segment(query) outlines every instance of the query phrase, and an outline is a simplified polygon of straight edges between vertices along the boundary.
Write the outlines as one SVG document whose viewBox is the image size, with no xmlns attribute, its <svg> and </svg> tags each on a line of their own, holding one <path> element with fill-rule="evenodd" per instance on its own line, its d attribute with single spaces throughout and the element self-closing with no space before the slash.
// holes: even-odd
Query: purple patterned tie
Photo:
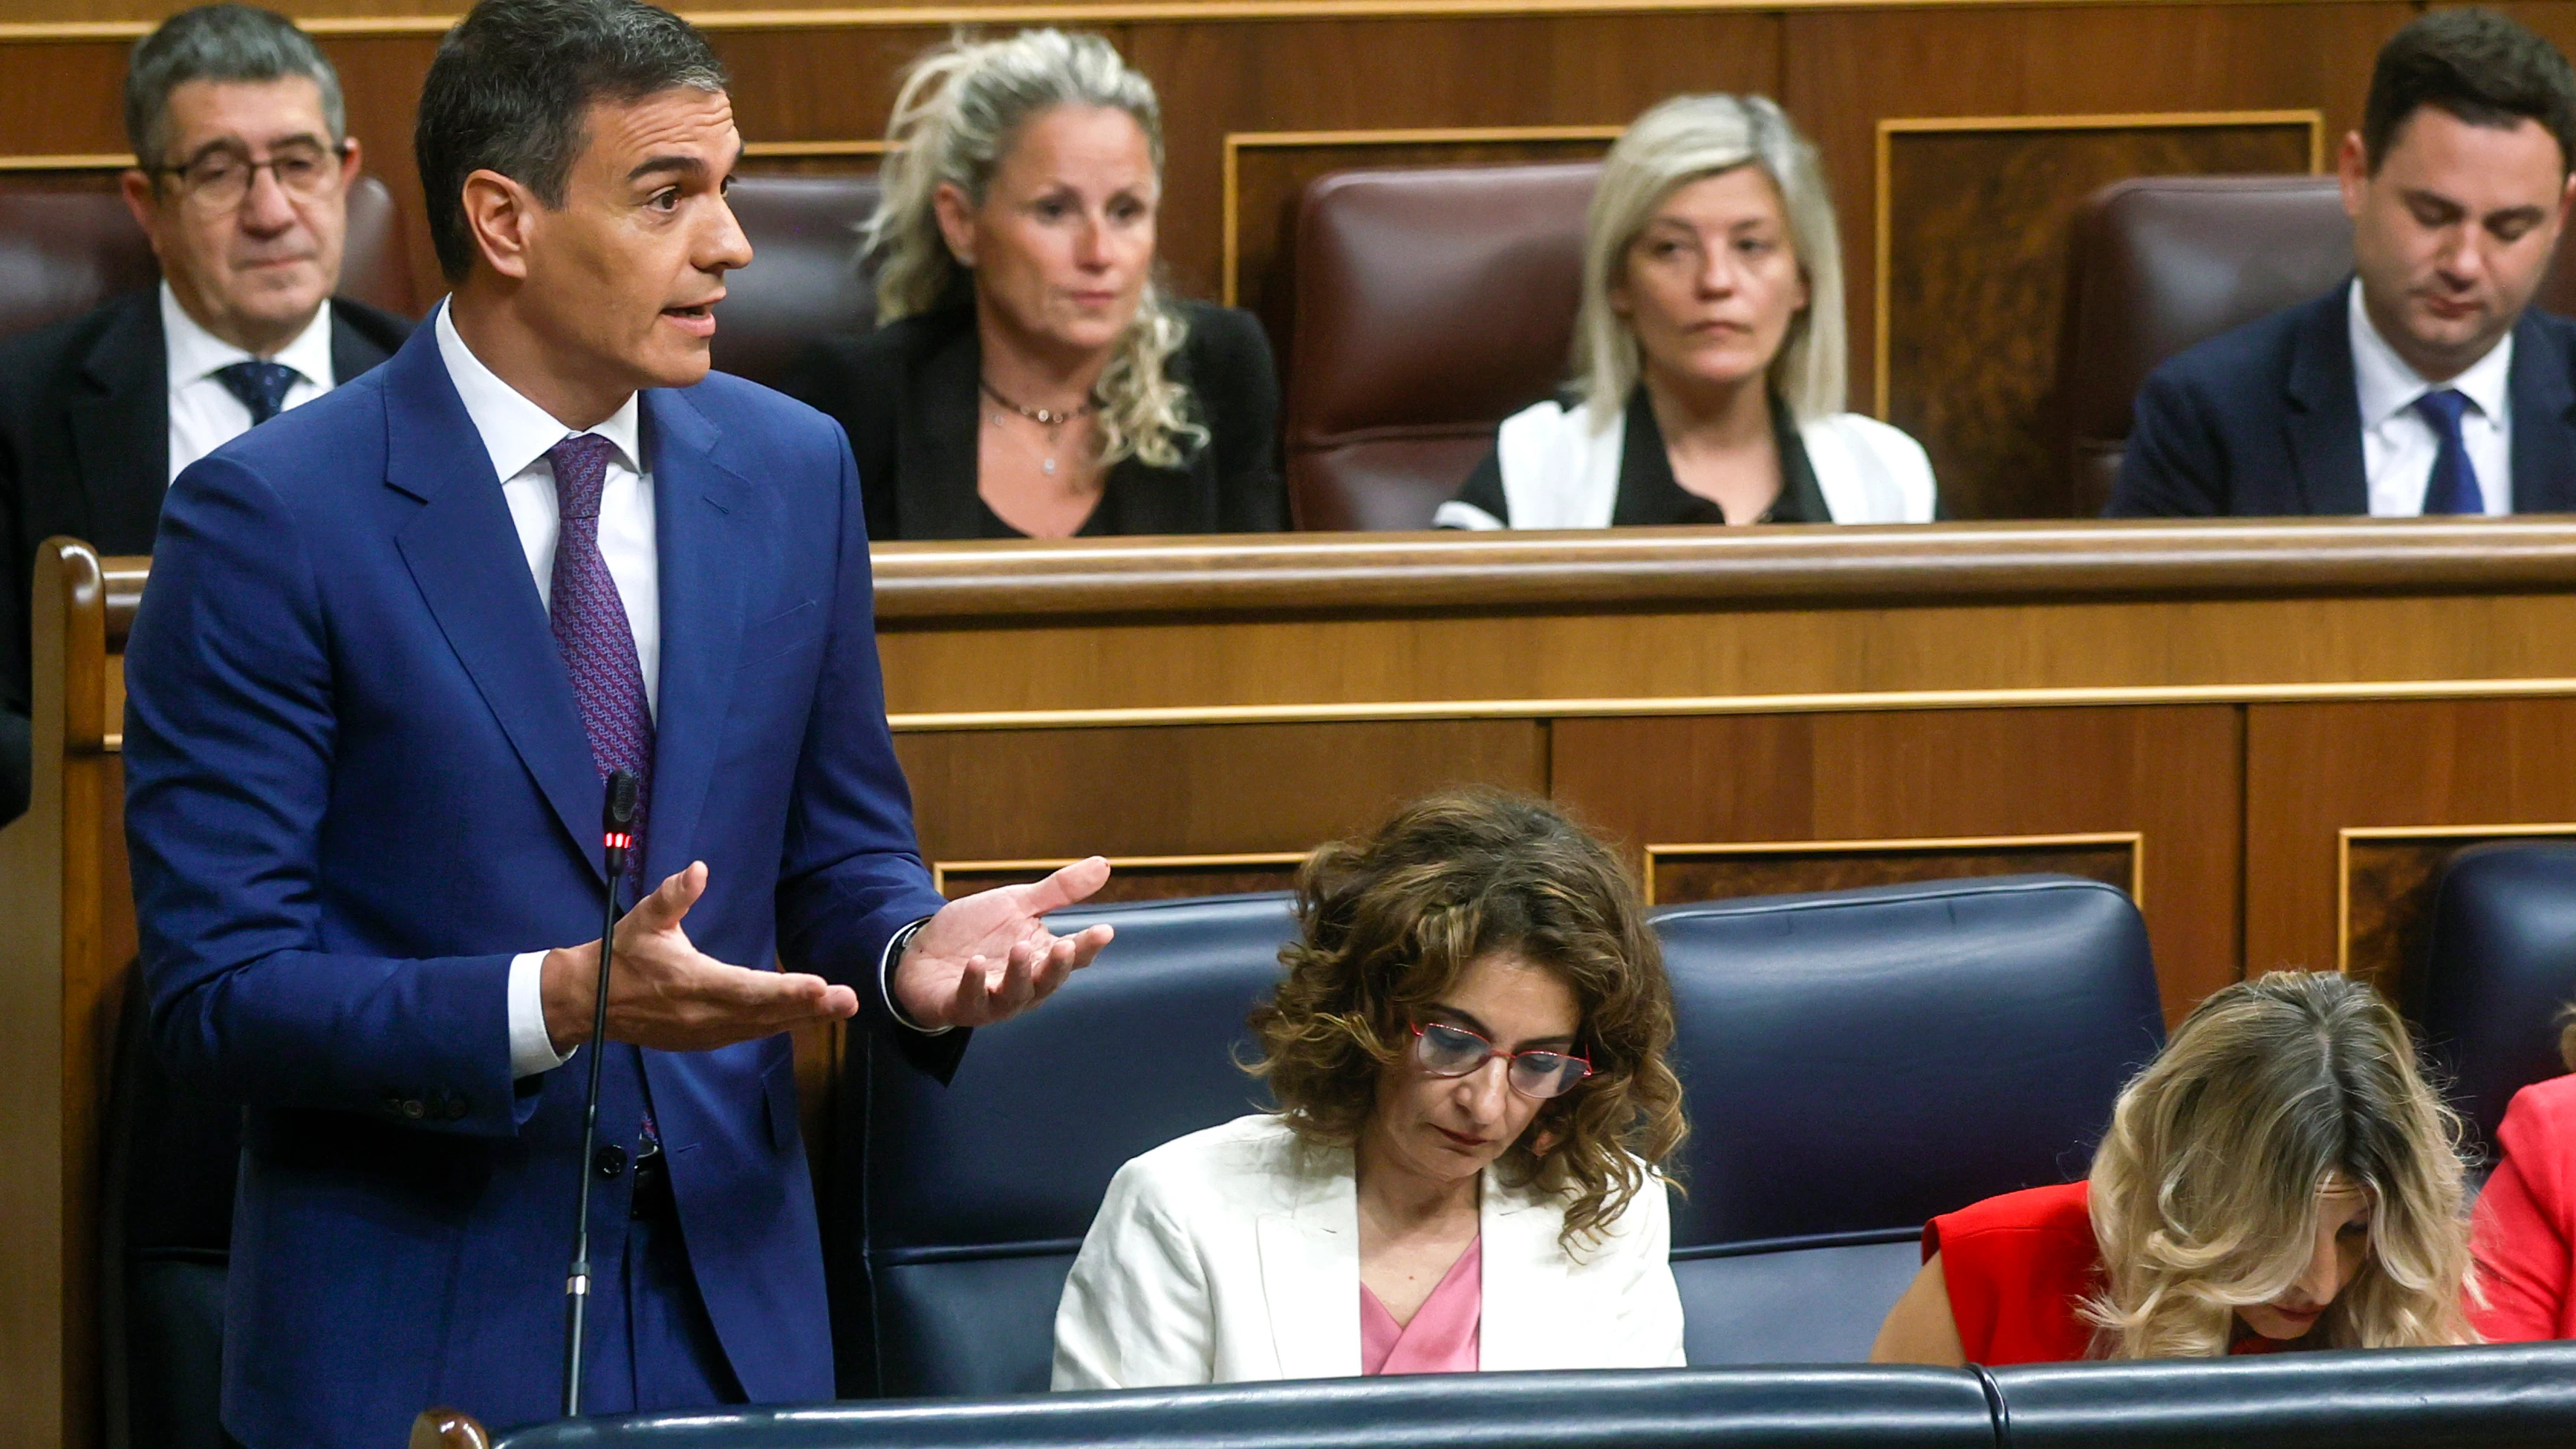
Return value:
<svg viewBox="0 0 2576 1449">
<path fill-rule="evenodd" d="M 553 564 L 550 607 L 552 629 L 569 672 L 592 755 L 601 780 L 619 768 L 633 772 L 639 783 L 637 818 L 627 877 L 640 897 L 654 731 L 632 630 L 621 598 L 598 545 L 599 515 L 607 465 L 616 445 L 587 432 L 563 440 L 547 451 L 556 481 L 560 523 Z"/>
</svg>

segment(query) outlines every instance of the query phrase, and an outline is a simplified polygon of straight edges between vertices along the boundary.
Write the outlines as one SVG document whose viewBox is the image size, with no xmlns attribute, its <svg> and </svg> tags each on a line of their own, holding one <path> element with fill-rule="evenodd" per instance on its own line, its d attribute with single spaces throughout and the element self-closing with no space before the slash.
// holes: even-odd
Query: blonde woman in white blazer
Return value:
<svg viewBox="0 0 2576 1449">
<path fill-rule="evenodd" d="M 1300 874 L 1301 941 L 1283 953 L 1289 976 L 1252 1021 L 1279 1113 L 1253 1115 L 1170 1142 L 1127 1163 L 1115 1177 L 1070 1275 L 1057 1315 L 1053 1387 L 1072 1389 L 1467 1370 L 1680 1366 L 1684 1320 L 1669 1265 L 1669 1186 L 1653 1169 L 1681 1140 L 1680 1088 L 1664 1058 L 1673 1033 L 1669 990 L 1633 884 L 1612 855 L 1544 803 L 1488 790 L 1444 794 L 1408 807 L 1371 838 L 1325 846 Z"/>
<path fill-rule="evenodd" d="M 1758 96 L 1702 95 L 1671 98 L 1641 115 L 1611 149 L 1589 212 L 1571 394 L 1517 412 L 1499 427 L 1496 449 L 1433 518 L 1438 527 L 1568 529 L 1651 524 L 1923 523 L 1937 516 L 1937 490 L 1925 450 L 1902 430 L 1846 410 L 1847 348 L 1837 222 L 1816 153 L 1772 100 Z"/>
</svg>

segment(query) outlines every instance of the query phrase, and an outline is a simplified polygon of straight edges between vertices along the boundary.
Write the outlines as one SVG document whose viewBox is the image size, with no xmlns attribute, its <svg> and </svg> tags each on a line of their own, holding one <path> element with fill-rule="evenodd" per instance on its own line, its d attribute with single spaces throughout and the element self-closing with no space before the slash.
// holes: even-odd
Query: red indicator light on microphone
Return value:
<svg viewBox="0 0 2576 1449">
<path fill-rule="evenodd" d="M 611 832 L 605 835 L 604 842 L 608 848 L 619 849 L 631 849 L 632 841 L 631 835 Z"/>
</svg>

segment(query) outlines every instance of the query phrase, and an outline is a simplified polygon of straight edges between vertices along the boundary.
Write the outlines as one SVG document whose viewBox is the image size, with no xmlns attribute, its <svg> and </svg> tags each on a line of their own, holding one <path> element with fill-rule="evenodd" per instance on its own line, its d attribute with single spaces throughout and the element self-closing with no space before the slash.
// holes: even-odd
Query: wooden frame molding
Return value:
<svg viewBox="0 0 2576 1449">
<path fill-rule="evenodd" d="M 63 154 L 38 154 L 0 155 L 0 172 L 35 172 L 121 170 L 134 166 L 136 160 L 131 153 L 67 153 Z"/>
<path fill-rule="evenodd" d="M 2355 842 L 2576 838 L 2576 822 L 2559 823 L 2485 824 L 2438 826 L 2348 827 L 2338 829 L 2336 872 L 2337 894 L 2336 946 L 2337 972 L 2350 973 L 2352 856 Z"/>
<path fill-rule="evenodd" d="M 1058 24 L 1100 25 L 1120 23 L 1642 14 L 1726 10 L 1765 13 L 1956 6 L 1961 0 L 1089 0 L 1053 3 L 915 5 L 683 11 L 694 26 L 710 32 L 829 28 L 932 28 L 959 25 Z M 63 21 L 0 23 L 0 44 L 75 41 L 128 42 L 150 32 L 153 21 Z M 370 38 L 444 34 L 462 15 L 309 17 L 297 20 L 300 27 L 314 35 Z M 2155 0 L 1980 0 L 1986 4 L 2038 8 L 2082 8 L 2159 3 Z M 2322 0 L 2224 0 L 2236 4 L 2313 4 Z"/>
<path fill-rule="evenodd" d="M 854 139 L 850 140 L 765 141 L 744 143 L 742 154 L 745 159 L 793 159 L 847 157 L 881 157 L 889 151 L 891 144 L 882 139 Z"/>
<path fill-rule="evenodd" d="M 1884 420 L 1889 408 L 1890 323 L 1893 223 L 1891 215 L 1893 142 L 1900 135 L 1976 132 L 2046 132 L 2305 125 L 2309 128 L 2309 174 L 2322 173 L 2325 157 L 2325 123 L 2323 113 L 2314 109 L 2035 116 L 1986 116 L 1882 119 L 1877 126 L 1874 165 L 1874 215 L 1873 416 Z"/>
<path fill-rule="evenodd" d="M 1324 147 L 1603 141 L 1615 140 L 1626 128 L 1622 125 L 1560 125 L 1556 126 L 1372 129 L 1284 132 L 1228 132 L 1223 139 L 1221 203 L 1221 301 L 1228 307 L 1239 306 L 1238 277 L 1241 227 L 1239 157 L 1244 150 L 1320 149 Z"/>
<path fill-rule="evenodd" d="M 1304 862 L 1312 852 L 1258 852 L 1252 853 L 1106 857 L 1113 871 L 1185 868 L 1254 867 L 1294 865 Z M 948 873 L 1049 872 L 1077 862 L 1081 857 L 1039 859 L 936 861 L 931 864 L 934 889 L 945 895 Z"/>
<path fill-rule="evenodd" d="M 1658 871 L 1665 860 L 1729 855 L 1816 856 L 1863 853 L 1934 853 L 1949 851 L 2098 846 L 2126 846 L 2130 857 L 2129 896 L 2143 910 L 2145 837 L 2141 831 L 1961 837 L 1909 837 L 1850 840 L 1800 840 L 1682 844 L 1650 844 L 1645 847 L 1644 897 L 1649 907 L 1658 904 Z"/>
</svg>

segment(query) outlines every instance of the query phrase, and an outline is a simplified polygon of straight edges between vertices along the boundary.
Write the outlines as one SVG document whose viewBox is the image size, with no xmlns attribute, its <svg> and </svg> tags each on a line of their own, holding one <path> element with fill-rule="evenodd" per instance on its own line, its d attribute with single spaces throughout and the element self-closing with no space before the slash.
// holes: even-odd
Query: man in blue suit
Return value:
<svg viewBox="0 0 2576 1449">
<path fill-rule="evenodd" d="M 385 366 L 217 450 L 176 480 L 127 659 L 128 830 L 157 1046 L 179 1075 L 248 1104 L 226 1321 L 224 1423 L 249 1448 L 393 1444 L 422 1407 L 447 1402 L 504 1425 L 558 1411 L 564 1278 L 578 1180 L 594 1173 L 589 1411 L 828 1398 L 834 1388 L 817 1227 L 801 1142 L 787 1028 L 867 1012 L 926 1071 L 952 1068 L 967 1028 L 1027 1007 L 1100 949 L 1105 929 L 1059 940 L 1038 919 L 1103 883 L 1096 858 L 1039 883 L 944 903 L 922 866 L 884 716 L 858 480 L 841 430 L 807 408 L 707 367 L 724 274 L 752 257 L 723 197 L 741 148 L 716 60 L 690 26 L 637 0 L 485 0 L 446 38 L 426 80 L 415 143 L 450 299 Z M 621 767 L 644 778 L 639 872 L 603 880 L 601 780 Z M 605 1043 L 587 1036 L 604 890 L 634 902 L 621 925 Z M 599 1153 L 580 1161 L 582 1050 L 606 1052 Z"/>
<path fill-rule="evenodd" d="M 2565 59 L 2537 34 L 2489 10 L 2437 10 L 2407 25 L 2380 51 L 2359 133 L 2345 137 L 2338 161 L 2344 204 L 2354 223 L 2355 277 L 2329 294 L 2211 340 L 2168 360 L 2142 388 L 2110 515 L 2498 514 L 2576 511 L 2576 323 L 2528 308 L 2552 259 L 2576 184 L 2576 82 Z"/>
</svg>

